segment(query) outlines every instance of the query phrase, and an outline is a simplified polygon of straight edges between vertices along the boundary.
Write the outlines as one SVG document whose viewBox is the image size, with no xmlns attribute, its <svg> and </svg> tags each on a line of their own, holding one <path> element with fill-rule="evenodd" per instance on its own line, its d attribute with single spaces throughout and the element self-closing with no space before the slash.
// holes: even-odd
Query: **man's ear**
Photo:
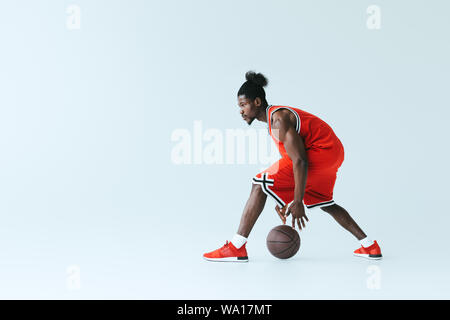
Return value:
<svg viewBox="0 0 450 320">
<path fill-rule="evenodd" d="M 258 97 L 256 97 L 254 101 L 256 107 L 260 107 L 262 104 L 262 100 Z"/>
</svg>

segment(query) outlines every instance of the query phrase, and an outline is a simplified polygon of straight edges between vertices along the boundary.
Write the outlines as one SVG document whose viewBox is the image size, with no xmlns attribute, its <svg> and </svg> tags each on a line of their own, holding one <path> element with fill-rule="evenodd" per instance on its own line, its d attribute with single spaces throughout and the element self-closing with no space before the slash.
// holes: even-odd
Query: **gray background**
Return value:
<svg viewBox="0 0 450 320">
<path fill-rule="evenodd" d="M 450 298 L 447 191 L 449 153 L 447 139 L 449 55 L 449 4 L 445 1 L 136 1 L 40 1 L 3 1 L 0 6 L 0 89 L 0 269 L 0 298 L 123 299 L 278 299 L 343 298 L 370 299 Z M 260 165 L 176 165 L 171 161 L 172 131 L 181 128 L 192 130 L 194 120 L 201 120 L 205 128 L 248 128 L 238 115 L 236 93 L 247 71 L 253 69 L 269 77 L 268 103 L 299 107 L 328 121 L 342 141 L 347 154 L 335 187 L 335 201 L 347 209 L 371 238 L 379 240 L 385 259 L 376 263 L 355 258 L 350 253 L 360 245 L 321 210 L 307 211 L 310 221 L 301 235 L 302 248 L 292 260 L 280 261 L 270 256 L 265 246 L 265 236 L 279 221 L 270 198 L 248 241 L 249 264 L 224 264 L 203 262 L 202 253 L 218 248 L 236 232 L 241 213 L 251 189 L 250 178 L 260 170 Z M 81 7 L 81 29 L 68 30 L 66 8 L 73 3 Z M 374 4 L 381 8 L 381 30 L 367 29 L 367 6 Z M 80 289 L 68 285 L 72 278 L 66 269 L 71 266 L 79 268 Z M 376 289 L 368 285 L 373 267 L 379 271 Z M 265 128 L 263 123 L 254 123 L 253 129 Z"/>
</svg>

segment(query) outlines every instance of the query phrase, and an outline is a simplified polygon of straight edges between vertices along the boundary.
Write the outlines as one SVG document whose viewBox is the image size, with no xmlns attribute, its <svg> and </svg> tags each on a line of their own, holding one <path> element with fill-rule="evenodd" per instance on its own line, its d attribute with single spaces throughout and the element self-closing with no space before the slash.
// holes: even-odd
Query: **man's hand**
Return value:
<svg viewBox="0 0 450 320">
<path fill-rule="evenodd" d="M 297 222 L 300 231 L 301 229 L 302 231 L 302 226 L 305 227 L 305 221 L 303 220 L 309 221 L 305 213 L 305 211 L 304 206 L 302 202 L 297 200 L 294 200 L 287 210 L 286 215 L 285 213 L 285 218 L 291 214 L 292 214 L 292 228 L 296 229 L 295 228 L 295 222 Z"/>
<path fill-rule="evenodd" d="M 287 206 L 284 206 L 281 210 L 280 208 L 277 204 L 275 208 L 275 209 L 277 212 L 279 216 L 283 223 L 284 225 L 286 222 L 286 217 L 285 213 L 287 208 Z"/>
</svg>

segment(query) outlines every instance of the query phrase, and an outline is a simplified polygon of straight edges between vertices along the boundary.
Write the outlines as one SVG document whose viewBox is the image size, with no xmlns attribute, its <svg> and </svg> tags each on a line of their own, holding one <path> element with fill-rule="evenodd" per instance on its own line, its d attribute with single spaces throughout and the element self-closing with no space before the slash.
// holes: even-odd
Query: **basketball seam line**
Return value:
<svg viewBox="0 0 450 320">
<path fill-rule="evenodd" d="M 286 235 L 290 240 L 291 241 L 295 240 L 293 239 L 292 238 L 288 233 L 287 233 L 281 230 L 277 229 L 276 230 L 276 231 L 280 232 Z"/>
<path fill-rule="evenodd" d="M 271 243 L 290 243 L 293 241 L 274 241 L 273 242 L 272 240 L 267 242 Z"/>
<path fill-rule="evenodd" d="M 287 248 L 281 251 L 276 253 L 277 255 L 281 254 L 290 249 L 292 249 L 293 246 L 292 245 Z"/>
</svg>

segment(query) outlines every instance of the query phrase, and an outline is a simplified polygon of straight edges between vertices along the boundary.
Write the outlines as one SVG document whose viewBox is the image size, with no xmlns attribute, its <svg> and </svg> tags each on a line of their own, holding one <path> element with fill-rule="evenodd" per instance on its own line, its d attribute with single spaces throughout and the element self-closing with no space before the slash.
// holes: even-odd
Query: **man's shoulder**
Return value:
<svg viewBox="0 0 450 320">
<path fill-rule="evenodd" d="M 288 127 L 292 126 L 295 128 L 297 120 L 297 119 L 294 113 L 288 109 L 284 108 L 282 108 L 275 110 L 272 114 L 272 122 L 274 127 L 282 128 L 283 127 Z"/>
</svg>

